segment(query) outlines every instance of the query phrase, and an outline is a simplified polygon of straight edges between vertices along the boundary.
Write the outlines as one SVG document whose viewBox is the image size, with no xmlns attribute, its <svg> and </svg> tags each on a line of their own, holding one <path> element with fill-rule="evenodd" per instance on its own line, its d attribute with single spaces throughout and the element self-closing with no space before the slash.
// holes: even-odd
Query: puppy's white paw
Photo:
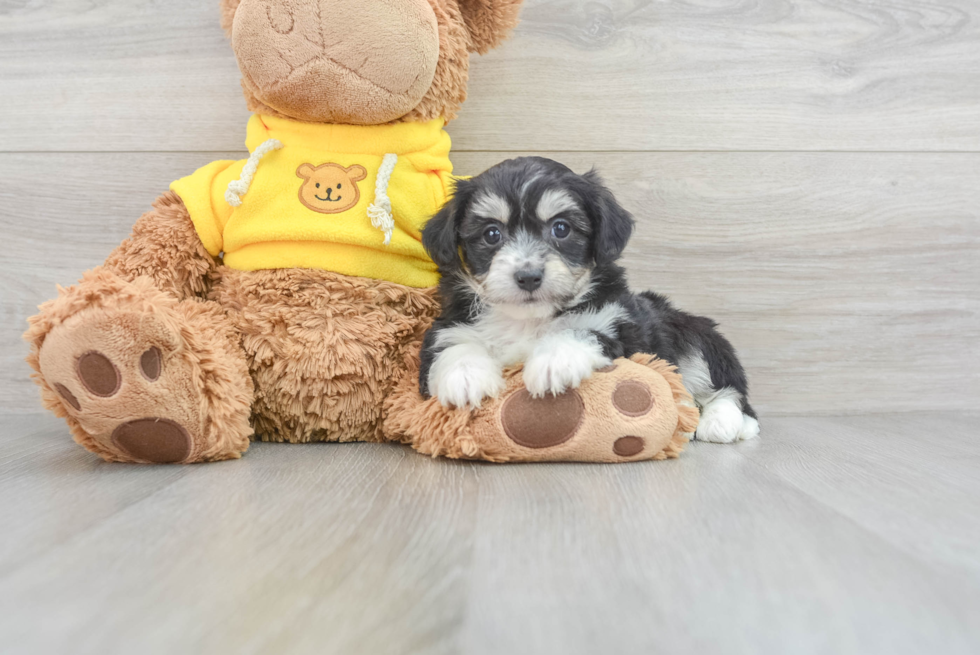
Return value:
<svg viewBox="0 0 980 655">
<path fill-rule="evenodd" d="M 560 394 L 569 388 L 576 388 L 596 370 L 611 363 L 610 359 L 604 356 L 598 344 L 593 341 L 587 341 L 575 338 L 573 333 L 548 336 L 538 344 L 524 365 L 523 378 L 525 386 L 532 397 L 542 397 L 549 393 L 555 395 Z"/>
<path fill-rule="evenodd" d="M 436 358 L 429 373 L 429 389 L 431 394 L 437 397 L 443 406 L 454 406 L 460 408 L 478 408 L 485 397 L 495 397 L 501 393 L 505 386 L 500 367 L 483 348 L 472 344 L 459 344 L 443 350 Z"/>
<path fill-rule="evenodd" d="M 760 428 L 757 420 L 750 416 L 743 414 L 743 423 L 738 438 L 740 440 L 748 440 L 758 437 L 760 432 Z"/>
<path fill-rule="evenodd" d="M 729 398 L 721 398 L 710 402 L 703 407 L 696 433 L 696 439 L 703 441 L 718 443 L 730 443 L 735 441 L 754 438 L 758 436 L 759 428 L 756 420 L 743 414 L 737 403 Z"/>
</svg>

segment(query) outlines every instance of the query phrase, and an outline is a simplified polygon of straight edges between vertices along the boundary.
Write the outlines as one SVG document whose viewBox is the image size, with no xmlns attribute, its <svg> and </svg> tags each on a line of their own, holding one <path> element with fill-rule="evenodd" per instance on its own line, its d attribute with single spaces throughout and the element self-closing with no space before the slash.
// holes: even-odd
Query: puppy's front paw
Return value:
<svg viewBox="0 0 980 655">
<path fill-rule="evenodd" d="M 759 433 L 759 426 L 757 420 L 744 414 L 736 403 L 729 399 L 717 399 L 704 406 L 701 412 L 699 424 L 696 431 L 696 440 L 717 443 L 728 443 L 755 438 Z"/>
<path fill-rule="evenodd" d="M 548 394 L 559 395 L 569 388 L 576 388 L 596 370 L 610 364 L 611 360 L 603 355 L 597 343 L 580 340 L 571 335 L 558 335 L 545 340 L 536 348 L 525 364 L 523 375 L 525 386 L 532 397 L 539 398 Z"/>
<path fill-rule="evenodd" d="M 468 344 L 462 344 L 448 348 L 440 353 L 434 362 L 429 375 L 429 390 L 445 407 L 454 406 L 460 408 L 478 408 L 485 397 L 497 397 L 505 386 L 500 367 L 486 352 L 479 348 Z"/>
</svg>

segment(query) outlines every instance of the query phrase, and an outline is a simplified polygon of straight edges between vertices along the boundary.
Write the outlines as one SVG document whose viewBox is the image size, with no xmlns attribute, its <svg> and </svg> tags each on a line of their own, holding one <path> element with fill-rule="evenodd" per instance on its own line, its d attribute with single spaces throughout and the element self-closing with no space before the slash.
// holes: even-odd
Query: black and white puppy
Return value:
<svg viewBox="0 0 980 655">
<path fill-rule="evenodd" d="M 453 198 L 423 229 L 422 243 L 440 269 L 442 312 L 425 337 L 421 355 L 420 387 L 423 394 L 436 396 L 445 406 L 478 407 L 484 397 L 496 396 L 503 390 L 502 367 L 523 361 L 525 386 L 534 397 L 557 394 L 574 387 L 613 359 L 641 352 L 655 354 L 679 367 L 685 385 L 702 411 L 696 438 L 714 442 L 728 442 L 755 437 L 760 429 L 747 399 L 747 379 L 731 344 L 716 330 L 714 321 L 675 310 L 665 297 L 652 292 L 630 293 L 622 268 L 615 264 L 630 236 L 635 222 L 593 171 L 581 176 L 549 158 L 526 157 L 504 161 L 472 179 L 458 181 Z"/>
</svg>

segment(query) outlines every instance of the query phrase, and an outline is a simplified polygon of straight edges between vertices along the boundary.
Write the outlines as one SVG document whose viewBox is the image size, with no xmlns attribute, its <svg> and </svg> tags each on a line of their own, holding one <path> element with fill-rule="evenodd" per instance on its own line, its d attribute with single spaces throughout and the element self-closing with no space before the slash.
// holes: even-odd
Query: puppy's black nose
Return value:
<svg viewBox="0 0 980 655">
<path fill-rule="evenodd" d="M 523 269 L 515 273 L 515 279 L 519 287 L 525 291 L 532 292 L 540 287 L 543 279 L 543 269 Z"/>
</svg>

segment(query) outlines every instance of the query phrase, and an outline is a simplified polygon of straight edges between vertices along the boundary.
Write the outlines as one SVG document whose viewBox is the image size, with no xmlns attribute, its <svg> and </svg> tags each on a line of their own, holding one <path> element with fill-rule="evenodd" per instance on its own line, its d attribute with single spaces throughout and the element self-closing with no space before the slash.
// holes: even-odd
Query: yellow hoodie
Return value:
<svg viewBox="0 0 980 655">
<path fill-rule="evenodd" d="M 252 156 L 244 161 L 218 160 L 171 184 L 171 188 L 183 201 L 206 249 L 215 257 L 224 252 L 224 264 L 234 269 L 313 268 L 395 282 L 412 287 L 430 287 L 438 282 L 436 267 L 421 247 L 421 227 L 448 199 L 452 168 L 449 158 L 450 140 L 441 118 L 429 122 L 371 126 L 314 124 L 254 114 L 248 123 L 246 144 Z"/>
</svg>

